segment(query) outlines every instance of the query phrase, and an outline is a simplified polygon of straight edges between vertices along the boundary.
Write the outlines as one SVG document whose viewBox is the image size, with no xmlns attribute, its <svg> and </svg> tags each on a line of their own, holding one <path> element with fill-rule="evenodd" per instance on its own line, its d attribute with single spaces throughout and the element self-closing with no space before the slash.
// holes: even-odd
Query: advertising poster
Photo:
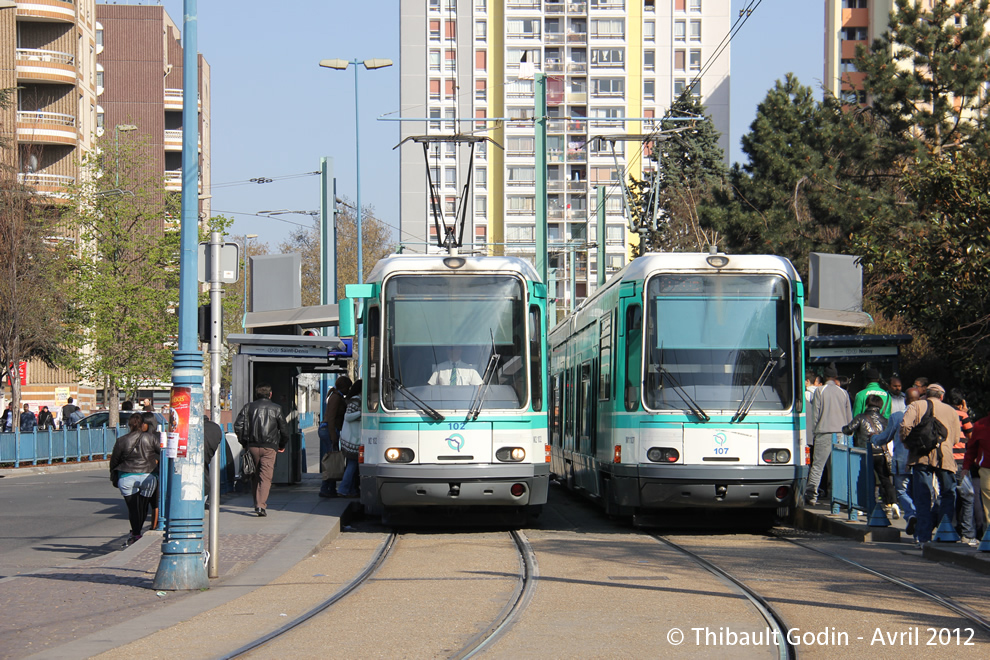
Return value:
<svg viewBox="0 0 990 660">
<path fill-rule="evenodd" d="M 173 387 L 171 391 L 171 398 L 169 426 L 169 454 L 173 457 L 186 457 L 188 448 L 191 393 L 190 388 L 182 387 Z M 176 453 L 172 456 L 173 447 Z"/>
</svg>

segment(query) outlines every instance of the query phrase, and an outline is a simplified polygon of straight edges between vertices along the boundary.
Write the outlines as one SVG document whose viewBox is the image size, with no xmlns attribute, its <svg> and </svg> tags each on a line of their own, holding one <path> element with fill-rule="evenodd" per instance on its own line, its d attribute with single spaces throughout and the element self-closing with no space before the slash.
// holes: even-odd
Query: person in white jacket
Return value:
<svg viewBox="0 0 990 660">
<path fill-rule="evenodd" d="M 358 474 L 358 459 L 361 443 L 362 392 L 363 384 L 360 379 L 352 384 L 347 397 L 343 425 L 340 436 L 340 446 L 345 455 L 346 461 L 344 474 L 337 487 L 338 496 L 345 497 L 358 497 L 359 493 Z"/>
</svg>

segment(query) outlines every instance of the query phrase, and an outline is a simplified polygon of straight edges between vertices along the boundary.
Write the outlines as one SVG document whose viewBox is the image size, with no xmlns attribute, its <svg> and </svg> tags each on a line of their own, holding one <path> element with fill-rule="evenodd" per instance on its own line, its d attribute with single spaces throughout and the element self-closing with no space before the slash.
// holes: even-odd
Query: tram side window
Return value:
<svg viewBox="0 0 990 660">
<path fill-rule="evenodd" d="M 549 424 L 551 440 L 551 444 L 557 446 L 561 446 L 561 407 L 562 403 L 561 374 L 556 374 L 551 379 L 549 384 L 550 390 Z"/>
<path fill-rule="evenodd" d="M 599 388 L 598 397 L 600 401 L 606 401 L 611 398 L 612 384 L 612 313 L 610 312 L 601 318 L 599 346 L 600 363 L 599 368 Z"/>
<path fill-rule="evenodd" d="M 529 338 L 530 348 L 531 398 L 533 411 L 538 412 L 542 411 L 542 371 L 542 327 L 541 322 L 542 314 L 539 306 L 530 306 L 530 334 Z"/>
<path fill-rule="evenodd" d="M 626 360 L 625 377 L 625 404 L 626 410 L 632 412 L 639 408 L 641 376 L 642 348 L 642 308 L 638 305 L 627 307 L 626 316 L 626 335 L 625 356 Z"/>
<path fill-rule="evenodd" d="M 569 449 L 574 450 L 574 437 L 575 417 L 574 410 L 575 404 L 574 389 L 574 377 L 571 369 L 566 369 L 564 373 L 564 384 L 563 388 L 564 392 L 564 446 Z"/>
<path fill-rule="evenodd" d="M 365 387 L 369 411 L 374 412 L 378 410 L 380 400 L 379 393 L 380 346 L 379 313 L 379 306 L 369 308 L 364 328 L 367 337 L 369 369 L 368 383 Z"/>
</svg>

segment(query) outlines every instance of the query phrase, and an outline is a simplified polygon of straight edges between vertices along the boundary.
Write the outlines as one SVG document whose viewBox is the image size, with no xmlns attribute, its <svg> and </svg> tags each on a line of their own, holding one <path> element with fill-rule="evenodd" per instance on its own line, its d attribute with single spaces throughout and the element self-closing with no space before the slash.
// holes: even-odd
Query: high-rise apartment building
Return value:
<svg viewBox="0 0 990 660">
<path fill-rule="evenodd" d="M 626 264 L 634 237 L 628 230 L 619 178 L 642 177 L 651 166 L 640 141 L 616 142 L 618 167 L 609 146 L 593 139 L 602 135 L 648 135 L 676 97 L 692 84 L 722 133 L 722 148 L 728 154 L 730 49 L 715 53 L 730 29 L 730 0 L 429 0 L 401 0 L 401 110 L 403 118 L 423 121 L 401 121 L 401 135 L 469 133 L 491 137 L 502 149 L 490 144 L 477 150 L 464 239 L 468 251 L 535 257 L 535 206 L 534 69 L 547 75 L 547 176 L 549 261 L 559 283 L 573 281 L 577 300 L 587 296 L 595 287 L 596 188 L 606 186 L 606 271 L 613 272 Z M 415 251 L 436 250 L 427 181 L 427 165 L 420 145 L 406 142 L 401 151 L 401 240 Z M 467 176 L 467 148 L 449 144 L 430 150 L 429 168 L 440 193 L 439 206 L 451 223 Z M 565 310 L 574 306 L 564 286 L 558 289 Z"/>
<path fill-rule="evenodd" d="M 149 166 L 164 176 L 166 190 L 178 194 L 181 190 L 182 172 L 183 98 L 183 53 L 180 30 L 162 6 L 154 5 L 118 5 L 101 4 L 96 7 L 98 22 L 98 73 L 99 133 L 112 135 L 118 126 L 135 126 L 149 145 Z M 210 218 L 210 126 L 210 66 L 202 55 L 198 54 L 200 219 Z"/>
<path fill-rule="evenodd" d="M 888 29 L 889 15 L 894 6 L 894 0 L 825 0 L 825 56 L 824 85 L 827 92 L 851 105 L 861 105 L 866 103 L 866 95 L 862 88 L 863 74 L 856 71 L 855 60 L 857 46 L 869 47 L 870 43 Z"/>
</svg>

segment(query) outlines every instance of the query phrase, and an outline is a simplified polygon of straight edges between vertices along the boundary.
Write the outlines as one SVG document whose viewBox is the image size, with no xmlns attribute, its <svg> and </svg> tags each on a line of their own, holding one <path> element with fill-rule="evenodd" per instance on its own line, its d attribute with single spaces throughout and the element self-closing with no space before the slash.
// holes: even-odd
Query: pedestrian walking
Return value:
<svg viewBox="0 0 990 660">
<path fill-rule="evenodd" d="M 61 416 L 63 428 L 67 428 L 72 414 L 80 410 L 73 402 L 73 397 L 67 397 L 67 403 L 61 407 Z"/>
<path fill-rule="evenodd" d="M 359 492 L 358 471 L 358 463 L 361 441 L 362 389 L 362 380 L 359 379 L 353 383 L 349 389 L 340 440 L 341 449 L 344 453 L 346 461 L 344 474 L 337 488 L 338 495 L 344 497 L 357 497 Z"/>
<path fill-rule="evenodd" d="M 39 430 L 43 430 L 43 431 L 55 428 L 55 420 L 48 406 L 42 406 L 38 414 L 38 424 Z"/>
<path fill-rule="evenodd" d="M 917 520 L 913 497 L 913 491 L 911 471 L 908 462 L 909 453 L 900 436 L 900 428 L 905 412 L 902 410 L 892 413 L 884 430 L 872 438 L 873 444 L 885 446 L 891 457 L 891 477 L 897 497 L 900 514 L 907 522 L 906 533 L 911 536 L 915 536 Z M 912 387 L 905 392 L 905 399 L 907 406 L 920 399 L 920 394 L 918 390 Z"/>
<path fill-rule="evenodd" d="M 824 370 L 826 384 L 816 392 L 813 398 L 813 418 L 814 450 L 812 463 L 805 495 L 805 504 L 812 505 L 817 503 L 819 486 L 825 466 L 830 460 L 833 443 L 838 442 L 843 427 L 852 420 L 851 406 L 847 392 L 840 387 L 837 369 L 832 365 Z"/>
<path fill-rule="evenodd" d="M 239 441 L 250 453 L 257 468 L 252 476 L 254 496 L 254 511 L 260 517 L 267 517 L 267 501 L 270 490 L 276 456 L 276 452 L 284 452 L 289 439 L 288 428 L 279 405 L 271 401 L 272 389 L 266 382 L 255 387 L 255 400 L 245 406 L 238 415 L 233 428 Z"/>
<path fill-rule="evenodd" d="M 842 429 L 844 434 L 853 437 L 853 445 L 859 448 L 871 450 L 874 473 L 886 513 L 895 519 L 900 516 L 896 493 L 891 477 L 891 469 L 884 446 L 875 446 L 872 442 L 872 437 L 882 432 L 887 424 L 887 419 L 879 412 L 884 404 L 882 398 L 875 394 L 871 394 L 866 397 L 864 412 L 855 416 L 851 422 Z"/>
<path fill-rule="evenodd" d="M 910 404 L 905 412 L 900 429 L 901 438 L 909 448 L 908 462 L 912 469 L 913 497 L 917 513 L 916 531 L 920 545 L 931 541 L 933 531 L 945 515 L 951 521 L 954 514 L 956 489 L 955 474 L 955 460 L 951 450 L 961 434 L 958 415 L 952 407 L 942 402 L 945 392 L 944 388 L 936 382 L 927 387 L 927 398 Z M 943 426 L 947 434 L 945 440 L 928 453 L 921 453 L 915 450 L 907 438 L 930 408 L 934 420 Z M 938 482 L 938 497 L 935 490 Z"/>
<path fill-rule="evenodd" d="M 130 525 L 130 534 L 125 544 L 129 545 L 141 538 L 150 503 L 157 488 L 157 479 L 156 474 L 160 453 L 160 443 L 157 437 L 143 430 L 142 418 L 133 414 L 128 420 L 129 432 L 117 439 L 110 459 L 109 466 L 112 481 L 116 480 L 116 484 L 127 506 Z"/>
<path fill-rule="evenodd" d="M 352 383 L 349 377 L 343 375 L 338 377 L 328 393 L 324 408 L 323 421 L 326 425 L 326 433 L 320 435 L 321 441 L 320 454 L 321 458 L 331 451 L 339 451 L 340 434 L 343 426 L 346 409 L 346 398 Z M 328 498 L 337 497 L 336 480 L 322 480 L 319 496 Z"/>
<path fill-rule="evenodd" d="M 947 395 L 948 404 L 953 407 L 959 417 L 960 429 L 960 435 L 952 450 L 955 461 L 956 498 L 955 517 L 955 527 L 962 538 L 962 542 L 972 546 L 978 545 L 976 538 L 976 527 L 974 521 L 974 510 L 975 492 L 969 471 L 964 469 L 964 461 L 967 441 L 971 436 L 973 425 L 963 392 L 958 388 L 953 388 Z"/>
<path fill-rule="evenodd" d="M 19 421 L 20 433 L 32 433 L 37 427 L 37 419 L 34 413 L 30 409 L 30 405 L 27 403 L 23 403 L 23 410 L 20 415 Z"/>
<path fill-rule="evenodd" d="M 12 404 L 8 404 L 4 410 L 2 418 L 0 418 L 0 432 L 9 432 L 13 430 L 13 417 Z"/>
</svg>

